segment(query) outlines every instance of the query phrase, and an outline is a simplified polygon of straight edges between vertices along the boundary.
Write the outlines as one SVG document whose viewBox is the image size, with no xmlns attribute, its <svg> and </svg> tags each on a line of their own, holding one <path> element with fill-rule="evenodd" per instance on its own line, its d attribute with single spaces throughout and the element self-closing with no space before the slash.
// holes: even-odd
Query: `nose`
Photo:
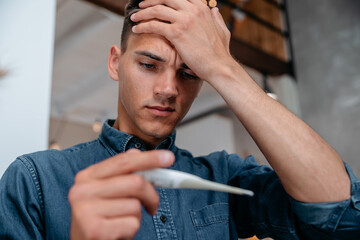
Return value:
<svg viewBox="0 0 360 240">
<path fill-rule="evenodd" d="M 170 71 L 162 73 L 155 82 L 154 91 L 155 97 L 157 98 L 168 99 L 175 98 L 178 94 L 178 85 L 176 77 L 176 73 L 171 72 L 173 71 Z"/>
</svg>

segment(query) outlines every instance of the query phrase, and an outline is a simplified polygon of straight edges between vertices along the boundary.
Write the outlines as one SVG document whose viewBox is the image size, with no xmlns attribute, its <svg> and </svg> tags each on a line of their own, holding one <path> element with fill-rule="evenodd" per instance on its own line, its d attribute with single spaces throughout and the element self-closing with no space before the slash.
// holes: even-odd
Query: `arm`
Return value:
<svg viewBox="0 0 360 240">
<path fill-rule="evenodd" d="M 280 178 L 286 191 L 294 198 L 300 201 L 309 202 L 340 201 L 350 198 L 350 182 L 343 163 L 341 159 L 335 151 L 316 133 L 311 128 L 289 111 L 285 107 L 266 95 L 254 82 L 245 71 L 234 63 L 232 67 L 226 66 L 223 69 L 223 76 L 214 81 L 209 82 L 216 88 L 248 131 Z M 238 96 L 242 96 L 240 100 Z"/>
<path fill-rule="evenodd" d="M 36 186 L 39 183 L 33 165 L 23 157 L 20 157 L 13 162 L 5 172 L 0 181 L 0 239 L 37 239 L 35 240 L 45 239 L 45 234 L 43 222 L 43 218 L 44 218 L 42 209 L 43 205 L 42 198 L 40 191 Z"/>
<path fill-rule="evenodd" d="M 271 237 L 278 240 L 299 239 L 315 240 L 322 239 L 357 239 L 360 234 L 360 227 L 359 223 L 360 215 L 360 182 L 353 174 L 350 168 L 346 166 L 351 180 L 351 193 L 352 197 L 348 200 L 337 202 L 307 203 L 297 201 L 289 197 L 286 193 L 279 179 L 274 172 L 266 166 L 259 166 L 251 155 L 241 162 L 238 155 L 232 154 L 227 157 L 229 164 L 230 176 L 230 180 L 229 184 L 253 190 L 257 194 L 252 198 L 246 198 L 235 195 L 231 195 L 229 200 L 232 214 L 236 223 L 236 228 L 240 237 L 248 237 L 256 234 L 259 239 L 267 237 Z"/>
<path fill-rule="evenodd" d="M 251 135 L 280 178 L 287 193 L 297 200 L 307 202 L 341 201 L 350 198 L 350 182 L 343 163 L 335 151 L 317 134 L 311 128 L 280 104 L 267 96 L 236 61 L 232 58 L 229 52 L 229 45 L 230 35 L 216 7 L 210 11 L 201 1 L 195 0 L 184 1 L 180 0 L 146 0 L 139 5 L 143 10 L 132 16 L 132 21 L 142 21 L 132 30 L 136 33 L 156 33 L 164 36 L 173 44 L 183 60 L 200 78 L 205 80 L 213 86 L 224 99 Z"/>
<path fill-rule="evenodd" d="M 171 152 L 161 150 L 142 152 L 135 150 L 130 150 L 125 153 L 122 153 L 91 166 L 83 170 L 76 175 L 75 183 L 69 193 L 69 200 L 71 207 L 71 239 L 130 239 L 134 237 L 140 225 L 141 219 L 141 204 L 151 214 L 155 213 L 157 209 L 159 198 L 153 186 L 138 175 L 132 172 L 159 167 L 167 167 L 173 163 L 174 157 Z M 32 162 L 25 157 L 20 157 L 7 169 L 0 181 L 0 239 L 45 239 L 46 235 L 43 197 L 37 172 Z"/>
</svg>

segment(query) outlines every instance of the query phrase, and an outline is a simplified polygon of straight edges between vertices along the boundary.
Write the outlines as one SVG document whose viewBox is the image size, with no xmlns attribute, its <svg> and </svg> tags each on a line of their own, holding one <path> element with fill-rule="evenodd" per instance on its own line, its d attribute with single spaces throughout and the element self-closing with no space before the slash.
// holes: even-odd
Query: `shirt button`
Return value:
<svg viewBox="0 0 360 240">
<path fill-rule="evenodd" d="M 141 148 L 141 144 L 139 143 L 135 143 L 135 148 L 140 149 Z"/>
<path fill-rule="evenodd" d="M 160 220 L 164 223 L 165 223 L 167 219 L 165 215 L 161 215 L 160 218 Z"/>
</svg>

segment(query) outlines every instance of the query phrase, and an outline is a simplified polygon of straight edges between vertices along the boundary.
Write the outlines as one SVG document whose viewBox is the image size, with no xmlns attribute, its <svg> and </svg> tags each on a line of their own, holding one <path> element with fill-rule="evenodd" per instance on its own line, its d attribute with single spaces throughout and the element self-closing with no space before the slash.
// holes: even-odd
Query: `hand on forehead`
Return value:
<svg viewBox="0 0 360 240">
<path fill-rule="evenodd" d="M 213 8 L 217 6 L 217 1 L 215 0 L 201 0 L 202 2 L 211 8 Z"/>
<path fill-rule="evenodd" d="M 206 75 L 209 75 L 209 71 L 215 67 L 215 63 L 225 57 L 231 57 L 229 50 L 230 34 L 217 8 L 216 7 L 211 9 L 200 0 L 146 0 L 139 3 L 140 10 L 131 16 L 131 20 L 138 24 L 131 29 L 135 33 L 149 33 L 161 35 L 171 42 L 175 47 L 180 56 L 186 65 L 196 73 L 201 79 L 206 79 Z M 206 62 L 214 63 L 214 66 L 205 65 Z"/>
</svg>

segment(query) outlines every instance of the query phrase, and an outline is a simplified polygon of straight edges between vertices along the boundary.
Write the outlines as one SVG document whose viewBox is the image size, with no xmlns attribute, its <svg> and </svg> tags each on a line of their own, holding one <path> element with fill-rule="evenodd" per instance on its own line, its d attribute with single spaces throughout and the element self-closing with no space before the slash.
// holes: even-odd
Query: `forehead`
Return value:
<svg viewBox="0 0 360 240">
<path fill-rule="evenodd" d="M 168 40 L 161 36 L 156 34 L 130 34 L 128 41 L 127 49 L 126 52 L 133 53 L 131 52 L 145 50 L 153 52 L 158 54 L 165 55 L 177 55 L 177 51 L 174 47 Z"/>
</svg>

